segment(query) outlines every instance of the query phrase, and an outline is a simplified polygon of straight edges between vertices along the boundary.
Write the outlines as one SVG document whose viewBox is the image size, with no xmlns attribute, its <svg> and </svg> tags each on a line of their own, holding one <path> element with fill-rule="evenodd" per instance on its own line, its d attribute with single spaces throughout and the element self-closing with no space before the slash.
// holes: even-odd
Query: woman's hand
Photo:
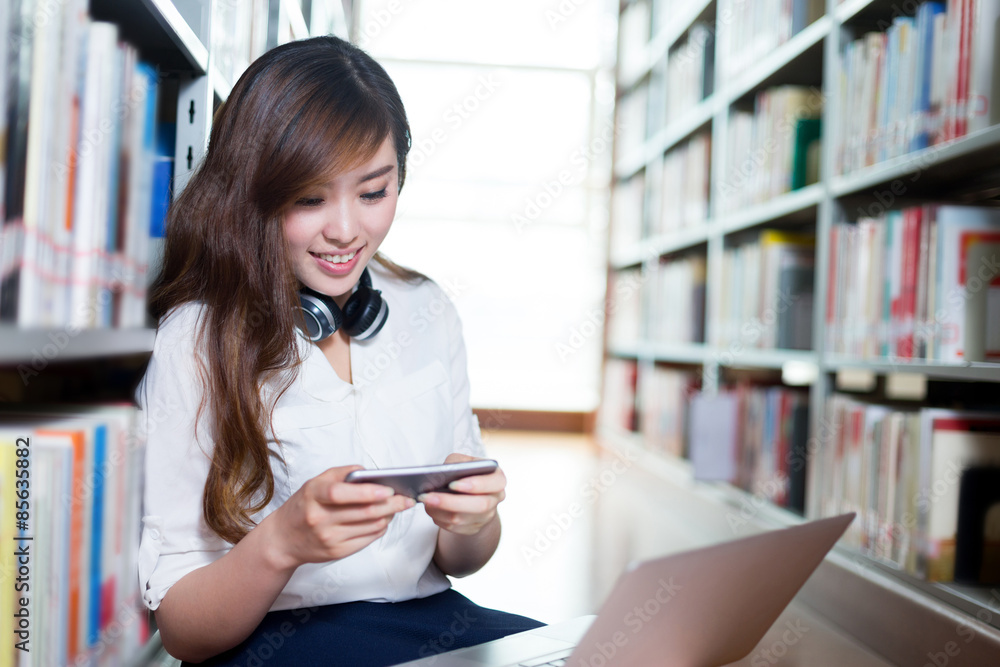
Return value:
<svg viewBox="0 0 1000 667">
<path fill-rule="evenodd" d="M 279 508 L 263 520 L 272 522 L 275 563 L 282 568 L 294 568 L 305 563 L 317 563 L 340 559 L 359 551 L 383 535 L 394 514 L 416 505 L 411 498 L 394 494 L 391 488 L 377 484 L 343 482 L 347 474 L 363 467 L 356 465 L 331 468 L 309 480 Z"/>
<path fill-rule="evenodd" d="M 434 492 L 423 494 L 417 499 L 424 503 L 426 512 L 441 529 L 460 535 L 475 535 L 497 517 L 497 506 L 505 497 L 506 478 L 502 470 L 498 468 L 489 474 L 466 477 L 451 483 L 448 488 L 459 493 Z M 481 460 L 464 454 L 452 453 L 445 459 L 445 463 L 452 463 Z"/>
</svg>

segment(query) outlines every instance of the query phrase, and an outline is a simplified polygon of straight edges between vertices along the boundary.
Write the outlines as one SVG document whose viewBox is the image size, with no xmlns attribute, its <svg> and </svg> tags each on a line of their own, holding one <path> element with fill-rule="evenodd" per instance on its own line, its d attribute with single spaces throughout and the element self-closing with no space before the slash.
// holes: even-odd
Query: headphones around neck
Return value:
<svg viewBox="0 0 1000 667">
<path fill-rule="evenodd" d="M 305 335 L 313 342 L 323 341 L 342 327 L 349 336 L 361 340 L 370 338 L 379 332 L 387 320 L 388 306 L 382 298 L 380 290 L 373 289 L 367 266 L 362 273 L 359 283 L 354 293 L 348 299 L 342 311 L 333 298 L 306 287 L 301 288 L 299 292 L 300 305 L 306 325 Z"/>
</svg>

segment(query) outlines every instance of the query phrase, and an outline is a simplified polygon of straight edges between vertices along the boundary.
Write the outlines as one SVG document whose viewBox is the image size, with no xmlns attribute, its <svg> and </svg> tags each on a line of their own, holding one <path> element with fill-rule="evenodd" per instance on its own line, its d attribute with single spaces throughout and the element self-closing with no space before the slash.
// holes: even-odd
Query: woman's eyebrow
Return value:
<svg viewBox="0 0 1000 667">
<path fill-rule="evenodd" d="M 364 176 L 359 179 L 359 184 L 379 177 L 387 173 L 393 169 L 396 165 L 386 165 Z"/>
</svg>

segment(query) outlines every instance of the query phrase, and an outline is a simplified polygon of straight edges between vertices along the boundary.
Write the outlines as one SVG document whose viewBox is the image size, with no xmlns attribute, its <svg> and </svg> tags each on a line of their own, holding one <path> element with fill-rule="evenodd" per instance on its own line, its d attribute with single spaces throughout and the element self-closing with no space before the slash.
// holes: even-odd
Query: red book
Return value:
<svg viewBox="0 0 1000 667">
<path fill-rule="evenodd" d="M 900 335 L 898 339 L 896 354 L 899 358 L 908 359 L 913 358 L 914 326 L 916 307 L 917 275 L 917 267 L 919 259 L 919 230 L 922 216 L 920 207 L 912 207 L 903 210 L 903 255 L 901 289 L 899 311 L 901 323 Z"/>
<path fill-rule="evenodd" d="M 970 54 L 972 27 L 973 4 L 976 0 L 960 0 L 959 5 L 960 16 L 959 37 L 959 58 L 957 78 L 957 86 L 955 124 L 955 138 L 961 137 L 967 134 L 967 110 L 969 99 Z"/>
</svg>

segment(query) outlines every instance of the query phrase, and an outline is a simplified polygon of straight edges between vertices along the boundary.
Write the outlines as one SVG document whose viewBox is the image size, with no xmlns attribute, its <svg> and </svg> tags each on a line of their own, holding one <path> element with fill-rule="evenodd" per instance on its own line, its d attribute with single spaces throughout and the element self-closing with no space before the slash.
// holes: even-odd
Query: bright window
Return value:
<svg viewBox="0 0 1000 667">
<path fill-rule="evenodd" d="M 463 317 L 474 407 L 588 412 L 597 406 L 602 337 L 602 305 L 605 283 L 608 189 L 611 156 L 615 3 L 605 0 L 541 3 L 531 0 L 489 3 L 454 0 L 366 0 L 360 3 L 353 39 L 384 65 L 400 90 L 411 124 L 413 139 L 406 182 L 394 226 L 382 247 L 389 258 L 428 274 L 449 292 Z"/>
</svg>

